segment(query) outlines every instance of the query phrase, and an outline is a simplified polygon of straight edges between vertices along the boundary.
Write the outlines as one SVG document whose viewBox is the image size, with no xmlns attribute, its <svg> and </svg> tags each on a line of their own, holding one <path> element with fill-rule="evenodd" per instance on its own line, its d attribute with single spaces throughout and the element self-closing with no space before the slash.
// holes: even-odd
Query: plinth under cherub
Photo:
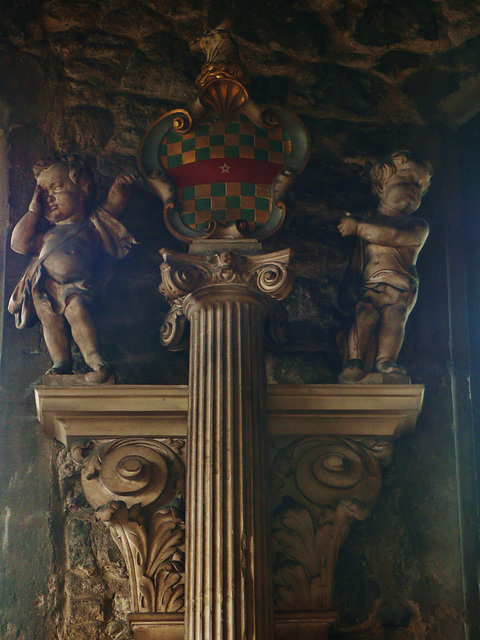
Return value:
<svg viewBox="0 0 480 640">
<path fill-rule="evenodd" d="M 40 320 L 46 345 L 53 363 L 47 374 L 72 374 L 71 336 L 77 345 L 86 363 L 92 370 L 86 377 L 88 382 L 101 383 L 111 377 L 111 367 L 103 355 L 92 313 L 91 307 L 101 283 L 100 264 L 105 254 L 122 259 L 135 241 L 124 226 L 116 219 L 125 208 L 135 176 L 129 173 L 117 178 L 101 206 L 94 206 L 96 187 L 93 172 L 79 156 L 69 155 L 39 160 L 33 168 L 36 186 L 29 210 L 16 225 L 12 233 L 11 246 L 15 252 L 35 255 L 10 298 L 8 309 L 15 316 L 17 328 L 31 327 Z"/>
<path fill-rule="evenodd" d="M 343 338 L 341 348 L 344 358 L 344 368 L 339 378 L 339 382 L 360 382 L 368 373 L 393 374 L 400 380 L 406 378 L 406 370 L 397 361 L 404 337 L 406 321 L 416 302 L 419 282 L 416 266 L 417 258 L 428 236 L 429 227 L 424 219 L 410 215 L 419 208 L 423 195 L 427 192 L 433 171 L 431 165 L 409 151 L 397 151 L 387 158 L 373 164 L 370 173 L 372 189 L 379 201 L 375 211 L 362 217 L 348 215 L 341 220 L 338 227 L 342 236 L 357 236 L 357 242 L 346 278 L 347 284 L 346 289 L 353 308 L 351 326 Z"/>
</svg>

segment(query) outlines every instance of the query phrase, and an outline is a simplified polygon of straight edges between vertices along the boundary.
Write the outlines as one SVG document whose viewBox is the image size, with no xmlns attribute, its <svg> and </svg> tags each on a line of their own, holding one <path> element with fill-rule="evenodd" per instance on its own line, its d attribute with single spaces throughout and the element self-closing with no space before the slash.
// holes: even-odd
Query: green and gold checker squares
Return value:
<svg viewBox="0 0 480 640">
<path fill-rule="evenodd" d="M 276 163 L 283 164 L 285 155 L 291 152 L 291 143 L 280 127 L 268 130 L 263 130 L 249 121 L 229 123 L 216 122 L 203 124 L 194 131 L 183 136 L 175 131 L 171 131 L 165 136 L 159 149 L 160 160 L 164 166 L 171 168 L 198 161 L 225 157 L 254 159 Z"/>
<path fill-rule="evenodd" d="M 241 219 L 257 224 L 263 224 L 268 221 L 271 204 L 270 186 L 245 183 L 215 183 L 181 188 L 178 193 L 182 204 L 182 218 L 185 223 L 191 226 L 195 226 L 213 220 L 223 222 Z"/>
</svg>

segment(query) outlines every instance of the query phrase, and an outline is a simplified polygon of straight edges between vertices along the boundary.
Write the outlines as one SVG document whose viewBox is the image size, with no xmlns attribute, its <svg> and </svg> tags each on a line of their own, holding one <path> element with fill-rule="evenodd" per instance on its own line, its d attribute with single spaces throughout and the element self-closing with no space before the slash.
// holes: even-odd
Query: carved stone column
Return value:
<svg viewBox="0 0 480 640">
<path fill-rule="evenodd" d="M 242 256 L 227 252 L 211 256 L 202 256 L 164 253 L 161 290 L 176 302 L 163 333 L 166 342 L 178 343 L 183 326 L 179 313 L 180 307 L 190 323 L 190 367 L 187 475 L 186 554 L 186 603 L 185 638 L 189 640 L 271 640 L 273 636 L 273 617 L 270 558 L 271 554 L 267 481 L 266 476 L 268 466 L 266 388 L 264 360 L 264 322 L 272 299 L 285 297 L 291 289 L 292 279 L 287 270 L 289 250 L 272 254 Z"/>
</svg>

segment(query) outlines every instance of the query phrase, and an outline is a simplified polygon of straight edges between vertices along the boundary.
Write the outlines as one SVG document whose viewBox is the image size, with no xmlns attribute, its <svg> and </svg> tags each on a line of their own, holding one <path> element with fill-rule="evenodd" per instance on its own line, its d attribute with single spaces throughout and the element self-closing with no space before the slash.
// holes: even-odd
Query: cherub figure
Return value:
<svg viewBox="0 0 480 640">
<path fill-rule="evenodd" d="M 10 245 L 16 253 L 35 255 L 11 297 L 7 309 L 15 315 L 17 328 L 31 327 L 39 320 L 42 325 L 45 342 L 53 363 L 47 374 L 72 374 L 72 360 L 70 348 L 70 334 L 78 346 L 86 363 L 94 371 L 86 377 L 92 382 L 104 382 L 110 375 L 110 367 L 102 354 L 96 328 L 92 318 L 90 307 L 99 284 L 97 269 L 103 253 L 118 258 L 125 257 L 135 240 L 117 219 L 126 205 L 135 176 L 131 174 L 117 177 L 108 194 L 106 201 L 100 206 L 94 207 L 96 185 L 92 171 L 79 156 L 71 155 L 39 160 L 33 168 L 36 186 L 28 211 L 14 227 Z M 52 224 L 45 230 L 45 219 Z"/>
<path fill-rule="evenodd" d="M 415 265 L 419 254 L 428 236 L 429 226 L 423 218 L 409 216 L 419 208 L 423 195 L 427 192 L 433 171 L 430 165 L 409 151 L 397 151 L 384 160 L 374 163 L 370 172 L 373 193 L 378 197 L 378 209 L 361 219 L 347 214 L 337 226 L 342 236 L 357 236 L 357 243 L 350 266 L 349 284 L 354 300 L 354 319 L 346 337 L 345 352 L 345 364 L 340 380 L 347 382 L 357 382 L 370 370 L 381 373 L 406 375 L 405 369 L 396 363 L 403 342 L 406 321 L 416 302 L 419 280 Z"/>
</svg>

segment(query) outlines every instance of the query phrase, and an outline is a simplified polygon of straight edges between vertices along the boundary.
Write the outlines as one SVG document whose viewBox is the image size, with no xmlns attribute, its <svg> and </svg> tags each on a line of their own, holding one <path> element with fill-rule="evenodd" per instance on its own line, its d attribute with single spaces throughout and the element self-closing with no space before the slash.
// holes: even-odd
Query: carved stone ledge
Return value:
<svg viewBox="0 0 480 640">
<path fill-rule="evenodd" d="M 74 440 L 82 438 L 117 438 L 128 437 L 134 434 L 139 437 L 174 437 L 186 435 L 188 392 L 187 386 L 179 385 L 152 386 L 144 385 L 116 385 L 107 387 L 82 387 L 56 388 L 37 386 L 35 392 L 37 415 L 46 435 L 57 439 L 64 444 L 70 446 Z"/>
<path fill-rule="evenodd" d="M 139 437 L 186 437 L 187 424 L 188 388 L 184 386 L 162 386 L 118 385 L 106 387 L 83 387 L 57 388 L 37 386 L 35 392 L 37 415 L 46 435 L 57 439 L 66 445 L 79 438 L 116 438 L 127 437 L 134 433 Z M 318 435 L 323 434 L 396 437 L 413 429 L 422 406 L 424 390 L 423 385 L 268 385 L 267 398 L 269 432 L 271 436 L 290 435 Z"/>
<path fill-rule="evenodd" d="M 423 403 L 424 385 L 355 385 L 348 386 L 338 385 L 268 385 L 268 401 L 269 431 L 271 435 L 316 435 L 320 434 L 384 436 L 396 438 L 414 428 Z"/>
</svg>

